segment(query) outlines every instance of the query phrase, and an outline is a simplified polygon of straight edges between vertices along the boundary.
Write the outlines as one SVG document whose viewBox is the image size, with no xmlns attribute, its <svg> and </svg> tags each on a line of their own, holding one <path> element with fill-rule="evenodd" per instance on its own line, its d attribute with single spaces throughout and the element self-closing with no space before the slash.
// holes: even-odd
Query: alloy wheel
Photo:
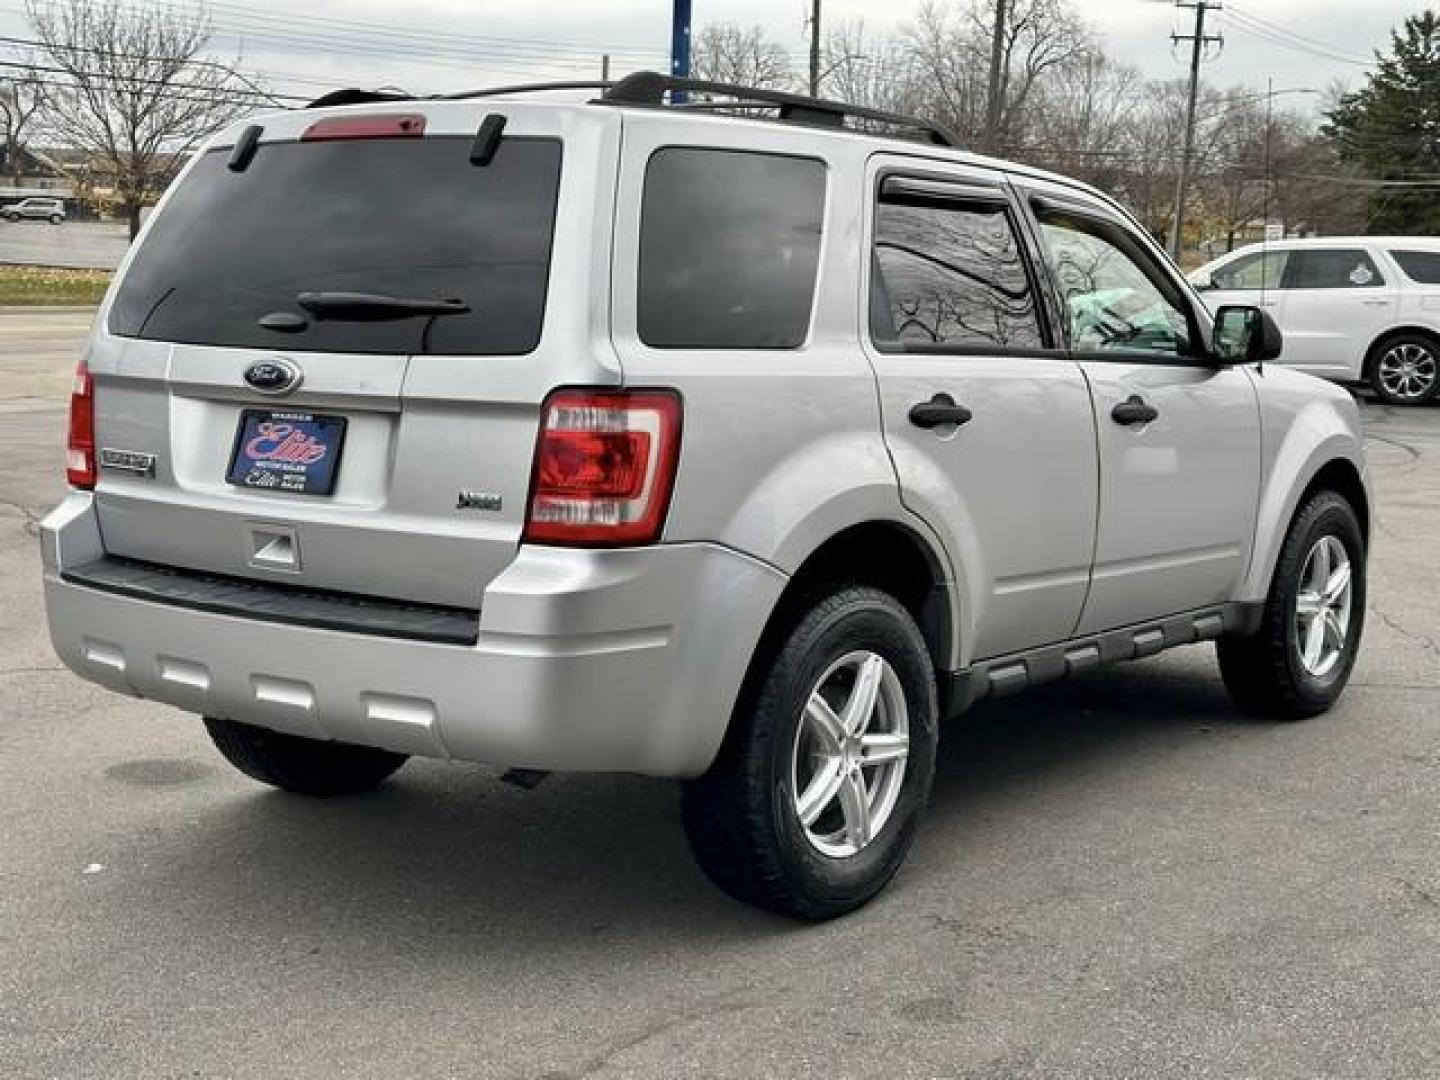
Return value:
<svg viewBox="0 0 1440 1080">
<path fill-rule="evenodd" d="M 1302 568 L 1300 587 L 1296 600 L 1294 626 L 1296 643 L 1302 666 L 1314 678 L 1325 678 L 1338 666 L 1343 658 L 1350 630 L 1353 593 L 1353 570 L 1349 556 L 1342 542 L 1332 534 L 1320 538 L 1312 547 Z"/>
<path fill-rule="evenodd" d="M 903 689 L 894 668 L 877 653 L 861 650 L 844 655 L 827 669 L 812 689 L 796 732 L 791 761 L 792 807 L 810 844 L 822 854 L 836 858 L 849 857 L 864 849 L 881 832 L 894 810 L 903 787 L 909 750 L 909 717 Z"/>
<path fill-rule="evenodd" d="M 1440 369 L 1433 351 L 1418 343 L 1404 342 L 1393 346 L 1380 357 L 1378 368 L 1379 381 L 1386 391 L 1397 399 L 1418 400 L 1425 398 L 1434 389 Z"/>
</svg>

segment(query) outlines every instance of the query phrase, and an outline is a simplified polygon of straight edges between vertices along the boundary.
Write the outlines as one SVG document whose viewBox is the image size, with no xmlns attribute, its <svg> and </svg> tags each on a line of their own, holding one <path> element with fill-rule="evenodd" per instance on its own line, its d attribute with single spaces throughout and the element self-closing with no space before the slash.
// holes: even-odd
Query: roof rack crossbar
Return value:
<svg viewBox="0 0 1440 1080">
<path fill-rule="evenodd" d="M 943 125 L 917 117 L 787 92 L 670 76 L 654 72 L 637 72 L 622 79 L 609 88 L 600 100 L 605 103 L 621 105 L 663 106 L 666 92 L 680 91 L 703 94 L 715 94 L 735 98 L 737 107 L 778 107 L 781 120 L 832 127 L 842 127 L 848 117 L 916 131 L 935 144 L 950 147 L 960 147 L 960 141 Z"/>
</svg>

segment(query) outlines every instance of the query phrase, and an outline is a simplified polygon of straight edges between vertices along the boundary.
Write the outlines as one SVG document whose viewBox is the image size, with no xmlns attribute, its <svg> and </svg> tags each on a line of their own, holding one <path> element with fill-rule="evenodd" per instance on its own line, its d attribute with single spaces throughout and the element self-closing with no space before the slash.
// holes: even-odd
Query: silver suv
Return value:
<svg viewBox="0 0 1440 1080">
<path fill-rule="evenodd" d="M 1283 719 L 1325 711 L 1346 685 L 1362 630 L 1369 503 L 1357 407 L 1341 389 L 1273 364 L 1280 332 L 1257 308 L 1206 309 L 1133 217 L 1103 194 L 1063 178 L 961 152 L 938 127 L 842 105 L 640 74 L 583 103 L 509 91 L 433 100 L 347 92 L 225 132 L 187 167 L 128 256 L 100 312 L 71 400 L 68 498 L 43 524 L 45 592 L 54 646 L 88 680 L 200 714 L 220 752 L 249 776 L 292 792 L 330 796 L 375 787 L 412 755 L 483 762 L 514 770 L 626 771 L 684 780 L 684 824 L 703 870 L 735 897 L 814 920 L 857 908 L 884 886 L 907 854 L 931 785 L 939 728 L 977 700 L 1210 638 L 1238 704 Z M 712 97 L 703 109 L 672 104 L 682 91 Z M 712 107 L 742 97 L 743 115 Z"/>
<path fill-rule="evenodd" d="M 13 223 L 23 219 L 36 220 L 45 220 L 57 225 L 63 223 L 66 219 L 63 201 L 56 198 L 45 198 L 33 197 L 0 206 L 0 216 Z"/>
</svg>

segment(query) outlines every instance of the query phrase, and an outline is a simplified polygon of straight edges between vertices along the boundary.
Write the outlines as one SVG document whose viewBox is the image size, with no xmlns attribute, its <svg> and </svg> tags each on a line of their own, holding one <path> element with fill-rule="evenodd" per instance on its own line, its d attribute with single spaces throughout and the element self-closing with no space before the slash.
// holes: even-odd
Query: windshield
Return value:
<svg viewBox="0 0 1440 1080">
<path fill-rule="evenodd" d="M 359 353 L 523 354 L 536 348 L 542 326 L 561 163 L 561 145 L 557 140 L 506 138 L 484 167 L 469 162 L 470 137 L 269 143 L 261 146 L 244 172 L 228 169 L 228 148 L 206 153 L 170 198 L 125 276 L 110 315 L 109 329 L 118 335 L 185 343 Z M 422 316 L 382 321 L 313 316 L 296 302 L 301 293 L 338 292 L 459 301 L 469 310 L 436 318 Z"/>
</svg>

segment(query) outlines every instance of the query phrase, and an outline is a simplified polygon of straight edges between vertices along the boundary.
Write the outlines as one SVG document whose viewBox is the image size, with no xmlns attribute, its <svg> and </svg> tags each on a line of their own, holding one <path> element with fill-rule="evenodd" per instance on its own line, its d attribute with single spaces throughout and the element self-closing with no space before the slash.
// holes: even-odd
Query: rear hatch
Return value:
<svg viewBox="0 0 1440 1080">
<path fill-rule="evenodd" d="M 475 608 L 488 581 L 512 560 L 522 533 L 540 406 L 555 385 L 619 382 L 618 367 L 594 321 L 603 315 L 619 121 L 614 111 L 581 105 L 397 103 L 269 117 L 247 161 L 241 129 L 196 160 L 161 206 L 128 263 L 90 348 L 101 471 L 95 499 L 107 553 L 170 566 L 394 599 Z M 502 120 L 504 133 L 488 155 L 478 152 Z"/>
</svg>

